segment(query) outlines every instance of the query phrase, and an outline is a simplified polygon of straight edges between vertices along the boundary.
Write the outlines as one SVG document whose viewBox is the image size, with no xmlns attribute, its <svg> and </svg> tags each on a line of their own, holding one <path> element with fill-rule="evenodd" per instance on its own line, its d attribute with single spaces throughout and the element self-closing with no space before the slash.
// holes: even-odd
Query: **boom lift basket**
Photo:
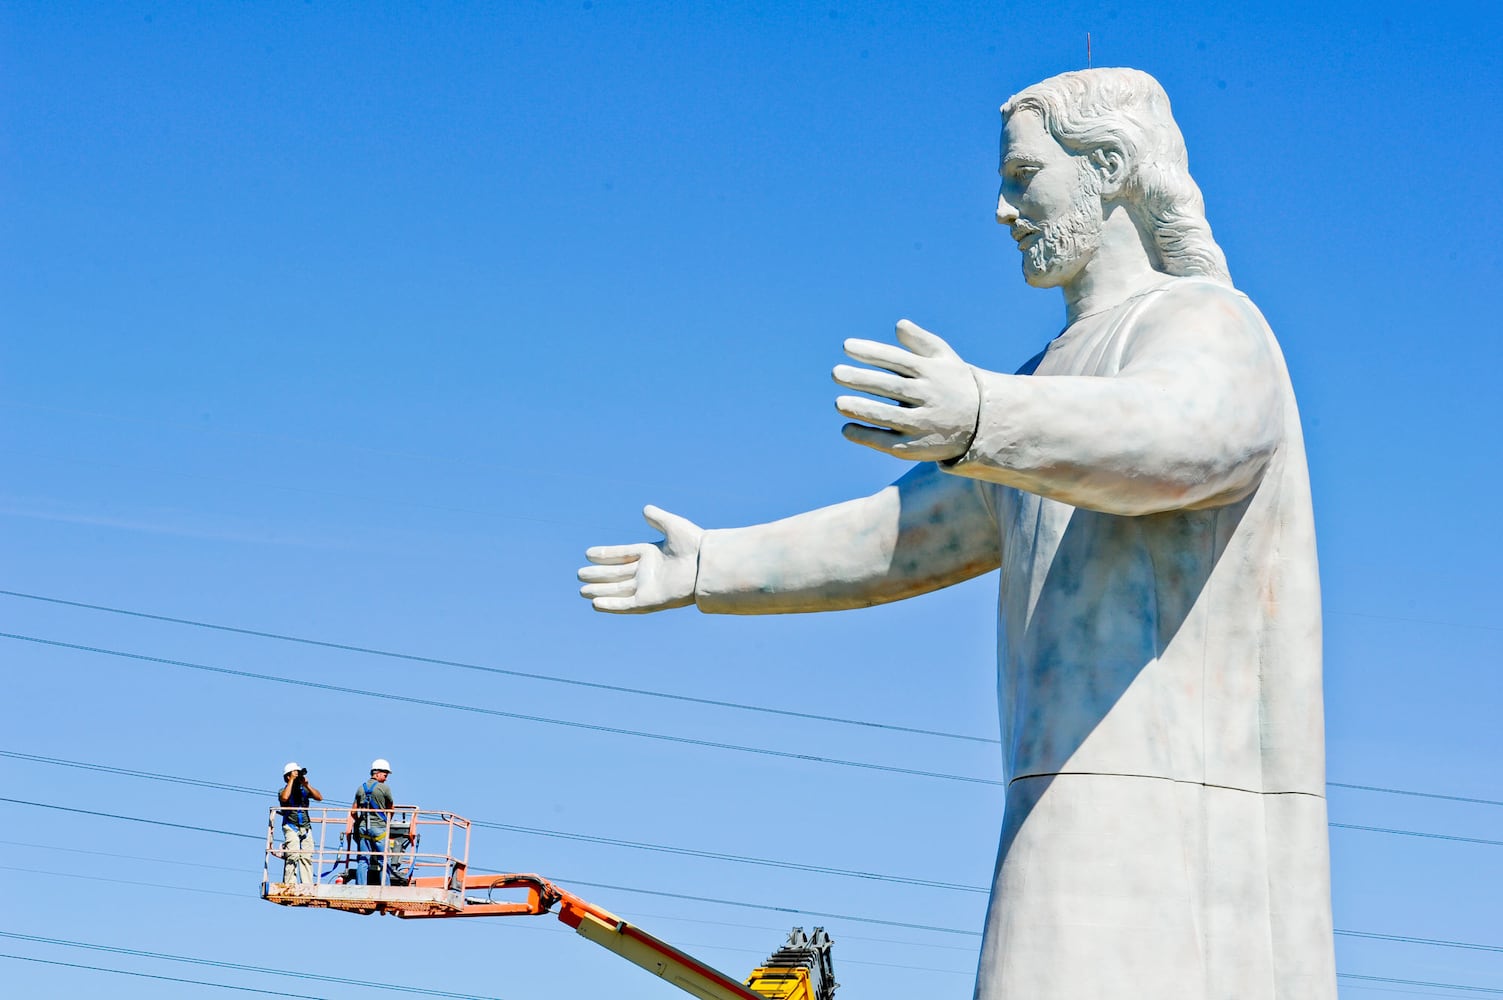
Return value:
<svg viewBox="0 0 1503 1000">
<path fill-rule="evenodd" d="M 281 829 L 282 809 L 274 807 L 269 813 L 261 896 L 270 901 L 289 906 L 325 907 L 366 914 L 380 912 L 408 915 L 452 915 L 463 909 L 463 892 L 468 864 L 469 820 L 449 813 L 421 810 L 414 805 L 394 806 L 380 851 L 366 851 L 358 839 L 346 834 L 351 812 L 349 807 L 306 808 L 310 824 L 306 851 L 284 854 Z M 362 854 L 371 873 L 370 884 L 356 884 L 355 874 Z M 297 881 L 298 854 L 311 865 L 312 882 Z"/>
</svg>

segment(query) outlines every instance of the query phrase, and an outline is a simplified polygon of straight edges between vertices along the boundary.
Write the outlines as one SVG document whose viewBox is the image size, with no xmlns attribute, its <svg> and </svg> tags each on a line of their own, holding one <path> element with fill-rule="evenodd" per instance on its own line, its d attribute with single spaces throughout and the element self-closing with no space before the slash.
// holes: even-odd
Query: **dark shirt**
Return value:
<svg viewBox="0 0 1503 1000">
<path fill-rule="evenodd" d="M 297 782 L 288 793 L 288 797 L 281 810 L 283 824 L 307 827 L 311 826 L 307 808 L 310 802 L 310 797 L 306 785 L 301 782 Z"/>
<path fill-rule="evenodd" d="M 387 784 L 373 779 L 361 785 L 356 794 L 354 804 L 357 809 L 378 810 L 390 810 L 395 802 Z M 376 833 L 384 833 L 388 818 L 386 812 L 365 812 L 359 814 L 360 822 L 367 834 Z"/>
</svg>

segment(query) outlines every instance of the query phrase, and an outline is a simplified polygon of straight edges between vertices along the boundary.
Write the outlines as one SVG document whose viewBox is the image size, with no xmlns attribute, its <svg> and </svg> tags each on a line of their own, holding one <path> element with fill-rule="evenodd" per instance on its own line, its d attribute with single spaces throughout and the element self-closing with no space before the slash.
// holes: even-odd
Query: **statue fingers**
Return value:
<svg viewBox="0 0 1503 1000">
<path fill-rule="evenodd" d="M 919 428 L 909 422 L 912 415 L 916 412 L 913 408 L 903 407 L 863 397 L 841 396 L 836 399 L 836 408 L 839 413 L 853 420 L 911 434 Z"/>
<path fill-rule="evenodd" d="M 956 357 L 957 355 L 947 342 L 937 335 L 905 319 L 897 323 L 895 332 L 899 343 L 914 353 L 924 357 Z"/>
<path fill-rule="evenodd" d="M 618 614 L 641 614 L 651 612 L 653 608 L 644 606 L 638 602 L 634 595 L 629 597 L 600 597 L 592 599 L 592 606 L 597 611 Z"/>
<path fill-rule="evenodd" d="M 897 454 L 896 450 L 909 440 L 908 436 L 894 431 L 877 428 L 855 423 L 847 423 L 842 428 L 842 433 L 845 438 L 855 443 L 889 454 Z"/>
<path fill-rule="evenodd" d="M 852 390 L 917 405 L 924 401 L 917 392 L 919 385 L 917 380 L 883 371 L 838 364 L 832 371 L 832 377 L 836 383 Z"/>
<path fill-rule="evenodd" d="M 586 550 L 586 558 L 592 563 L 603 565 L 611 565 L 633 563 L 639 560 L 643 552 L 648 546 L 643 543 L 634 543 L 626 545 L 602 546 L 593 546 Z"/>
<path fill-rule="evenodd" d="M 611 583 L 634 578 L 638 570 L 638 563 L 634 561 L 630 563 L 595 565 L 584 566 L 578 570 L 577 577 L 582 583 Z"/>
<path fill-rule="evenodd" d="M 918 366 L 922 361 L 915 354 L 901 347 L 875 341 L 854 338 L 845 340 L 843 347 L 846 354 L 854 360 L 901 375 L 914 376 L 919 374 Z"/>
<path fill-rule="evenodd" d="M 580 588 L 580 596 L 592 600 L 607 598 L 628 598 L 635 597 L 637 590 L 637 581 L 634 577 L 626 580 L 604 583 L 590 583 Z"/>
</svg>

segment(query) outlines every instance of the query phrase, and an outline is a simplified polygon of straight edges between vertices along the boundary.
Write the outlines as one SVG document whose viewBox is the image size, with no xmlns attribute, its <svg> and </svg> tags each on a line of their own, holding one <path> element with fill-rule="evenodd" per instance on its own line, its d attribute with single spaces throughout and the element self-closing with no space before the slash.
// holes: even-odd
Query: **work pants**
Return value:
<svg viewBox="0 0 1503 1000">
<path fill-rule="evenodd" d="M 290 884 L 296 881 L 311 885 L 314 881 L 312 859 L 312 835 L 311 828 L 298 826 L 294 824 L 283 824 L 283 841 L 282 850 L 284 861 L 283 882 Z"/>
<path fill-rule="evenodd" d="M 395 859 L 385 857 L 385 853 L 389 848 L 389 839 L 383 830 L 378 832 L 365 834 L 357 838 L 360 851 L 357 862 L 357 884 L 366 885 L 390 885 L 390 873 L 394 870 Z"/>
</svg>

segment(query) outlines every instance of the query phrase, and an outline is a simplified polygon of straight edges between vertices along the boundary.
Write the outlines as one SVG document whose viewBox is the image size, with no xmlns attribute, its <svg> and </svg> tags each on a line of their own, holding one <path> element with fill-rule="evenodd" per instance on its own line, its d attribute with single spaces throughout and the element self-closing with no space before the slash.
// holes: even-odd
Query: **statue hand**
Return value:
<svg viewBox="0 0 1503 1000">
<path fill-rule="evenodd" d="M 836 399 L 836 410 L 859 423 L 848 423 L 841 429 L 846 439 L 912 461 L 939 461 L 963 456 L 974 436 L 980 407 L 979 390 L 971 369 L 943 339 L 904 319 L 895 326 L 900 347 L 868 340 L 848 339 L 843 346 L 849 357 L 880 370 L 840 365 L 833 370 L 834 381 L 848 389 L 894 400 L 887 402 L 845 395 Z"/>
<path fill-rule="evenodd" d="M 689 520 L 648 504 L 642 511 L 647 522 L 665 536 L 661 542 L 590 547 L 585 556 L 593 564 L 579 569 L 578 578 L 585 583 L 579 595 L 591 601 L 595 610 L 614 613 L 645 613 L 693 604 L 699 549 L 704 530 Z"/>
</svg>

